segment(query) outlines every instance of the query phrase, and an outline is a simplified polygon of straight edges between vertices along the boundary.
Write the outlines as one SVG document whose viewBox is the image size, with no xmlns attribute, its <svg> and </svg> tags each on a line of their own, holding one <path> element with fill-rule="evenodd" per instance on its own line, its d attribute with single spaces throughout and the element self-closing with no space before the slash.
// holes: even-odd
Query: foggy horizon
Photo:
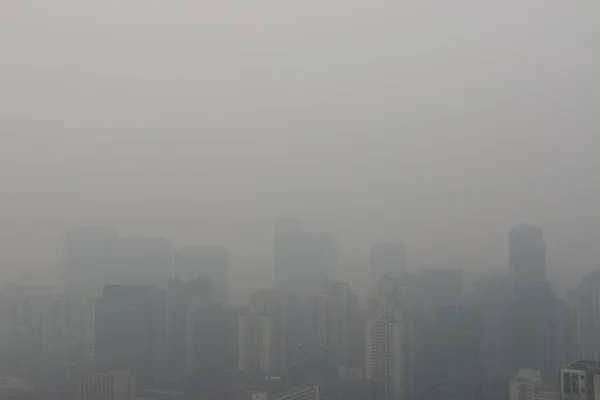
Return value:
<svg viewBox="0 0 600 400">
<path fill-rule="evenodd" d="M 574 281 L 600 263 L 599 181 L 593 178 L 598 168 L 598 100 L 597 9 L 593 1 L 510 1 L 487 3 L 464 0 L 443 3 L 315 0 L 287 4 L 270 0 L 209 2 L 153 0 L 86 4 L 71 0 L 21 2 L 8 0 L 0 17 L 0 127 L 0 180 L 4 187 L 0 212 L 0 259 L 10 280 L 53 280 L 60 269 L 62 231 L 81 225 L 109 225 L 126 233 L 164 236 L 180 244 L 220 244 L 230 249 L 232 270 L 272 268 L 272 224 L 277 217 L 294 216 L 304 219 L 309 227 L 338 234 L 340 261 L 350 279 L 360 281 L 370 241 L 389 240 L 407 243 L 410 266 L 507 268 L 507 230 L 523 221 L 543 228 L 548 246 L 548 268 Z"/>
</svg>

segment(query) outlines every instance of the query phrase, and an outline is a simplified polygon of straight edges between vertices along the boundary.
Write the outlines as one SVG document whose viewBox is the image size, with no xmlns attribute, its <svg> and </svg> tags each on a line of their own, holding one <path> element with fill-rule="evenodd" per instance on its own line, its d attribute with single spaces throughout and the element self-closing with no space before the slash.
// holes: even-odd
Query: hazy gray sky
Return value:
<svg viewBox="0 0 600 400">
<path fill-rule="evenodd" d="M 600 263 L 597 244 L 600 239 L 599 119 L 600 99 L 599 66 L 600 6 L 597 0 L 439 0 L 435 1 L 323 0 L 282 1 L 278 0 L 108 0 L 88 2 L 79 0 L 3 0 L 0 9 L 0 180 L 2 187 L 0 215 L 22 225 L 26 219 L 50 217 L 65 224 L 100 221 L 110 216 L 118 227 L 118 216 L 149 217 L 185 216 L 270 219 L 282 215 L 353 220 L 329 227 L 350 230 L 357 241 L 391 234 L 404 240 L 428 262 L 503 264 L 507 228 L 523 220 L 544 226 L 550 247 L 551 262 L 581 266 Z M 33 228 L 23 228 L 20 238 L 8 222 L 2 230 L 10 243 L 21 242 Z M 213 239 L 237 242 L 236 229 L 224 227 Z M 201 236 L 181 233 L 188 241 Z M 163 234 L 177 234 L 175 225 Z M 5 243 L 11 254 L 21 253 Z"/>
</svg>

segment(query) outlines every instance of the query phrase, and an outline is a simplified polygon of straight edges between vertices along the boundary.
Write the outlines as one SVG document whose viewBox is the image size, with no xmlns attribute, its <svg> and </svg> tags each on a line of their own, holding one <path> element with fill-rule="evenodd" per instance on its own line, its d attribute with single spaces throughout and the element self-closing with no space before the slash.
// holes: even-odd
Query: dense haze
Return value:
<svg viewBox="0 0 600 400">
<path fill-rule="evenodd" d="M 168 236 L 179 244 L 224 243 L 231 250 L 233 287 L 243 271 L 243 279 L 269 276 L 272 260 L 272 223 L 284 214 L 304 218 L 309 226 L 338 232 L 343 273 L 350 280 L 366 277 L 367 247 L 373 239 L 393 239 L 407 242 L 411 266 L 460 266 L 472 269 L 506 266 L 507 229 L 523 220 L 543 227 L 548 244 L 550 276 L 593 269 L 600 261 L 599 121 L 597 111 L 600 104 L 598 39 L 600 35 L 600 7 L 595 0 L 466 1 L 262 0 L 142 0 L 85 2 L 78 0 L 3 0 L 0 9 L 0 259 L 4 280 L 55 281 L 60 266 L 62 230 L 82 224 L 112 225 L 129 234 L 140 233 Z"/>
</svg>

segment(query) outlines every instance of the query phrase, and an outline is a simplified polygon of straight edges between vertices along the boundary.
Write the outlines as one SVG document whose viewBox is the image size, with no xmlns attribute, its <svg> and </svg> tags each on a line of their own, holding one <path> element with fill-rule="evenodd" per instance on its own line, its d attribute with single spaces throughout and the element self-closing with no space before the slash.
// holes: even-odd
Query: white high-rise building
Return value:
<svg viewBox="0 0 600 400">
<path fill-rule="evenodd" d="M 290 300 L 290 296 L 287 292 L 280 290 L 260 290 L 251 296 L 251 308 L 248 314 L 240 316 L 238 331 L 238 367 L 241 372 L 260 372 L 270 375 L 278 375 L 286 372 L 287 366 L 287 313 Z"/>
<path fill-rule="evenodd" d="M 378 400 L 403 400 L 407 398 L 408 390 L 407 345 L 407 328 L 405 315 L 406 299 L 402 288 L 391 281 L 380 290 L 376 309 L 372 310 L 373 314 L 366 322 L 365 343 L 365 379 L 375 382 Z"/>
<path fill-rule="evenodd" d="M 560 369 L 560 400 L 595 400 L 600 399 L 600 363 L 593 361 L 578 361 L 577 363 L 571 364 Z"/>
</svg>

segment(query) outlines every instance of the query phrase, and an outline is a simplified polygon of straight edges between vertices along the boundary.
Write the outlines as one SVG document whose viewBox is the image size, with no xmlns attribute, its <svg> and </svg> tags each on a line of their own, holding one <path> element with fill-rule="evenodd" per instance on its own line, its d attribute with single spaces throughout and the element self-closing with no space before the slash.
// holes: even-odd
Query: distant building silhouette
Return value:
<svg viewBox="0 0 600 400">
<path fill-rule="evenodd" d="M 557 301 L 548 284 L 536 286 L 530 286 L 527 292 L 517 293 L 514 300 L 507 305 L 506 313 L 507 317 L 506 331 L 507 343 L 507 354 L 510 367 L 514 370 L 521 368 L 540 370 L 544 376 L 548 377 L 550 383 L 554 383 L 550 379 L 556 376 L 557 338 Z"/>
<path fill-rule="evenodd" d="M 582 278 L 581 282 L 576 289 L 569 290 L 568 295 L 569 304 L 576 308 L 577 312 L 578 350 L 578 358 L 593 361 L 600 361 L 600 271 L 595 271 Z"/>
<path fill-rule="evenodd" d="M 325 279 L 334 277 L 337 261 L 337 248 L 335 235 L 328 233 L 316 233 L 306 232 L 301 222 L 295 219 L 282 219 L 277 222 L 275 229 L 275 280 L 277 288 L 295 292 L 302 297 L 306 297 L 317 294 L 322 283 Z"/>
<path fill-rule="evenodd" d="M 320 293 L 317 298 L 317 335 L 319 342 L 328 352 L 337 366 L 351 366 L 353 361 L 352 352 L 352 347 L 356 342 L 354 339 L 356 328 L 355 323 L 357 318 L 358 308 L 358 301 L 355 295 L 350 289 L 348 284 L 344 282 L 328 282 L 323 285 Z"/>
<path fill-rule="evenodd" d="M 463 301 L 463 283 L 462 270 L 458 269 L 422 269 L 417 279 L 417 290 L 420 306 L 434 308 L 441 307 L 460 306 Z"/>
<path fill-rule="evenodd" d="M 509 233 L 509 260 L 510 274 L 516 284 L 526 284 L 546 281 L 546 244 L 543 238 L 542 228 L 534 227 L 524 224 L 520 225 L 511 229 Z"/>
<path fill-rule="evenodd" d="M 287 372 L 288 364 L 288 319 L 289 309 L 294 299 L 290 293 L 282 290 L 273 290 L 263 289 L 252 294 L 250 308 L 248 313 L 239 317 L 238 333 L 239 345 L 238 367 L 240 371 L 248 373 L 259 373 L 271 376 L 279 376 Z"/>
<path fill-rule="evenodd" d="M 214 292 L 212 280 L 205 277 L 200 277 L 187 282 L 182 281 L 179 277 L 170 279 L 167 288 L 167 353 L 168 371 L 171 378 L 184 377 L 188 372 L 188 359 L 191 317 L 195 309 L 214 302 Z"/>
<path fill-rule="evenodd" d="M 219 246 L 189 246 L 178 249 L 175 253 L 175 265 L 174 270 L 175 276 L 180 278 L 185 281 L 197 278 L 202 276 L 210 278 L 213 283 L 215 295 L 214 300 L 222 304 L 228 304 L 229 257 L 226 249 Z"/>
<path fill-rule="evenodd" d="M 49 330 L 45 331 L 47 337 L 42 338 L 44 320 L 43 315 L 45 310 L 55 299 L 57 295 L 53 287 L 47 286 L 27 286 L 8 283 L 4 288 L 0 296 L 0 361 L 5 374 L 26 377 L 30 377 L 34 371 L 34 361 L 42 358 L 44 342 L 51 339 Z"/>
<path fill-rule="evenodd" d="M 173 250 L 171 242 L 164 238 L 160 237 L 128 237 L 120 240 L 119 243 L 116 264 L 118 268 L 116 275 L 116 280 L 110 283 L 125 285 L 149 285 L 157 287 L 165 288 L 168 280 L 172 273 L 173 265 Z"/>
<path fill-rule="evenodd" d="M 96 312 L 96 356 L 97 366 L 101 372 L 116 370 L 132 371 L 137 381 L 144 385 L 160 384 L 164 380 L 165 368 L 165 292 L 151 286 L 125 285 L 110 285 L 105 288 L 102 297 L 97 303 Z"/>
<path fill-rule="evenodd" d="M 506 313 L 507 317 L 506 331 L 508 348 L 507 353 L 510 367 L 514 370 L 522 368 L 538 370 L 552 383 L 551 378 L 556 376 L 555 372 L 557 366 L 559 329 L 558 328 L 558 302 L 546 278 L 546 246 L 541 228 L 522 224 L 509 231 L 509 253 L 510 275 L 514 290 L 514 300 L 508 304 Z"/>
<path fill-rule="evenodd" d="M 573 363 L 580 358 L 579 340 L 578 333 L 578 325 L 579 315 L 576 307 L 563 300 L 558 300 L 556 306 L 556 345 L 555 349 L 556 353 L 556 370 L 560 369 L 562 366 Z"/>
<path fill-rule="evenodd" d="M 66 232 L 64 239 L 64 269 L 63 274 L 64 288 L 67 293 L 85 293 L 88 297 L 99 296 L 102 292 L 103 288 L 106 284 L 114 283 L 115 266 L 119 237 L 118 233 L 112 229 L 104 227 L 83 227 Z"/>
<path fill-rule="evenodd" d="M 513 301 L 514 292 L 511 280 L 506 276 L 489 277 L 478 282 L 472 295 L 470 305 L 479 311 L 481 318 L 482 340 L 482 369 L 485 377 L 502 376 L 507 374 L 513 369 L 508 367 L 508 359 L 506 351 L 508 347 L 506 334 L 508 321 L 506 311 L 507 305 Z"/>
<path fill-rule="evenodd" d="M 434 325 L 428 328 L 426 335 L 425 367 L 428 380 L 424 398 L 433 400 L 444 399 L 476 400 L 480 398 L 481 392 L 481 325 L 479 313 L 474 310 L 463 307 L 440 307 L 437 311 L 436 321 Z"/>
<path fill-rule="evenodd" d="M 376 288 L 377 285 L 381 276 L 387 276 L 395 278 L 403 278 L 405 273 L 407 272 L 407 253 L 405 244 L 386 242 L 381 243 L 372 243 L 370 252 L 371 278 L 373 287 Z"/>
<path fill-rule="evenodd" d="M 188 335 L 186 339 L 186 356 L 187 366 L 186 375 L 192 377 L 195 389 L 204 392 L 218 390 L 220 386 L 225 384 L 230 354 L 229 348 L 230 342 L 230 315 L 220 304 L 210 303 L 194 307 L 191 311 L 188 318 Z"/>
</svg>

